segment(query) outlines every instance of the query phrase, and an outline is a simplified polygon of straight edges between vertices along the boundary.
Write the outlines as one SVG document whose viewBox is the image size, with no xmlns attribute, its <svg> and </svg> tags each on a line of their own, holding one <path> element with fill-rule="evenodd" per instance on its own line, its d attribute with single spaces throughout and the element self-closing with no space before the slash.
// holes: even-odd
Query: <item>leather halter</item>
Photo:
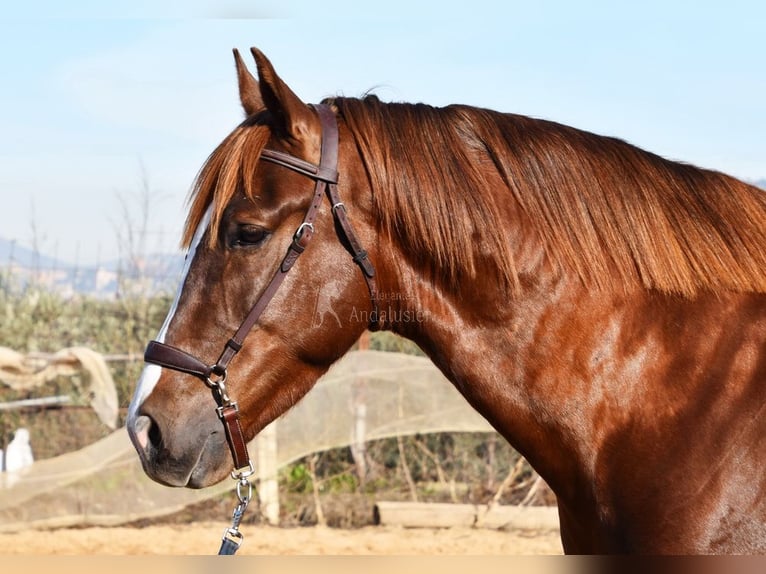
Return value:
<svg viewBox="0 0 766 574">
<path fill-rule="evenodd" d="M 159 341 L 151 341 L 146 348 L 144 358 L 146 362 L 196 376 L 213 390 L 214 397 L 219 406 L 217 412 L 223 424 L 236 470 L 249 466 L 252 473 L 252 468 L 239 419 L 237 403 L 231 400 L 226 390 L 225 384 L 229 363 L 243 346 L 246 337 L 278 290 L 293 265 L 306 248 L 314 233 L 314 221 L 325 193 L 331 204 L 331 209 L 341 241 L 353 256 L 353 261 L 360 267 L 369 290 L 372 307 L 369 328 L 377 328 L 378 316 L 377 291 L 374 268 L 348 219 L 346 209 L 339 196 L 337 188 L 338 130 L 335 115 L 328 105 L 315 105 L 321 126 L 321 153 L 319 166 L 280 151 L 265 149 L 260 156 L 261 160 L 276 164 L 311 178 L 316 181 L 312 201 L 294 235 L 286 254 L 272 278 L 232 338 L 227 341 L 221 354 L 215 363 L 210 365 L 187 352 Z"/>
</svg>

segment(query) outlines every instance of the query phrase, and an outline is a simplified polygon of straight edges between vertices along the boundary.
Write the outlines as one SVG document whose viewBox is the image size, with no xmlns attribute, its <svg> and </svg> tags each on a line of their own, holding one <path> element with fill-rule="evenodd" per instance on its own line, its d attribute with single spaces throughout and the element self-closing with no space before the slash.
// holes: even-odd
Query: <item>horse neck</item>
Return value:
<svg viewBox="0 0 766 574">
<path fill-rule="evenodd" d="M 615 496 L 615 489 L 635 487 L 632 464 L 663 466 L 672 463 L 662 456 L 677 456 L 683 447 L 656 450 L 656 445 L 671 436 L 683 442 L 692 432 L 700 443 L 720 447 L 720 431 L 733 421 L 706 419 L 710 435 L 700 435 L 694 397 L 708 397 L 717 413 L 733 412 L 727 404 L 764 405 L 763 371 L 766 358 L 766 294 L 703 294 L 692 300 L 647 290 L 596 292 L 585 289 L 578 282 L 540 273 L 538 281 L 525 280 L 523 291 L 515 299 L 485 307 L 491 284 L 468 286 L 455 295 L 436 288 L 400 258 L 396 265 L 399 286 L 404 294 L 399 300 L 410 313 L 398 312 L 402 320 L 391 328 L 416 342 L 471 404 L 518 450 L 550 485 L 561 501 L 579 508 Z M 599 475 L 610 465 L 609 472 L 621 477 L 609 483 L 610 492 L 600 490 Z M 614 456 L 614 452 L 635 452 L 633 459 Z M 738 348 L 763 349 L 745 357 Z M 746 419 L 759 420 L 755 410 Z"/>
<path fill-rule="evenodd" d="M 708 384 L 704 379 L 671 380 L 674 359 L 694 364 L 710 353 L 706 325 L 732 318 L 731 307 L 747 302 L 766 318 L 766 297 L 754 295 L 701 296 L 696 302 L 640 289 L 630 292 L 591 292 L 576 281 L 558 277 L 538 265 L 536 278 L 522 272 L 522 292 L 510 301 L 498 296 L 496 283 L 478 280 L 452 292 L 434 285 L 425 273 L 400 253 L 380 266 L 382 309 L 392 318 L 388 328 L 416 342 L 464 396 L 516 449 L 523 453 L 560 496 L 591 481 L 596 462 L 610 429 L 619 428 L 635 417 L 638 409 L 653 409 L 649 396 L 660 409 L 667 396 L 677 400 L 695 393 L 694 385 Z M 678 347 L 676 337 L 683 336 L 687 343 L 670 358 L 668 349 Z M 668 369 L 667 376 L 653 376 L 651 368 Z M 395 246 L 388 246 L 387 251 L 396 254 Z M 701 338 L 691 343 L 690 336 Z"/>
<path fill-rule="evenodd" d="M 395 259 L 397 283 L 383 286 L 384 309 L 392 319 L 391 330 L 416 342 L 474 408 L 486 418 L 518 451 L 524 455 L 553 487 L 556 476 L 563 476 L 558 467 L 566 461 L 573 463 L 582 455 L 573 453 L 582 442 L 567 426 L 567 421 L 553 417 L 544 423 L 539 420 L 540 409 L 555 409 L 553 397 L 547 397 L 545 388 L 534 384 L 529 375 L 534 369 L 534 361 L 540 360 L 539 327 L 557 317 L 564 323 L 564 315 L 553 313 L 555 301 L 567 298 L 552 286 L 549 301 L 545 301 L 541 293 L 529 292 L 527 296 L 511 302 L 497 293 L 497 284 L 490 281 L 480 282 L 457 293 L 451 293 L 433 286 L 401 256 Z M 392 270 L 386 267 L 379 276 L 387 276 Z M 556 346 L 550 340 L 547 347 Z"/>
</svg>

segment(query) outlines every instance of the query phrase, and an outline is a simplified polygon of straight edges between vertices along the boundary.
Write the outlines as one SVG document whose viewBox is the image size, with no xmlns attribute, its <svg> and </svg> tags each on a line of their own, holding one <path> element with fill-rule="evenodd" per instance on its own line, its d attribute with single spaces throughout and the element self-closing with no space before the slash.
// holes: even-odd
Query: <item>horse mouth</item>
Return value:
<svg viewBox="0 0 766 574">
<path fill-rule="evenodd" d="M 188 475 L 186 482 L 183 486 L 192 489 L 199 489 L 207 487 L 220 482 L 226 474 L 219 478 L 220 471 L 215 465 L 211 466 L 207 465 L 204 460 L 205 454 L 210 452 L 208 445 L 217 431 L 213 431 L 208 436 L 200 451 L 196 461 Z"/>
<path fill-rule="evenodd" d="M 170 464 L 153 464 L 153 473 L 148 473 L 151 478 L 161 484 L 172 487 L 183 487 L 193 489 L 201 489 L 212 485 L 220 481 L 213 478 L 215 475 L 215 468 L 206 463 L 206 453 L 209 452 L 207 448 L 213 434 L 210 434 L 198 452 L 195 461 L 190 465 L 177 465 L 171 462 Z"/>
<path fill-rule="evenodd" d="M 214 437 L 220 433 L 216 430 L 209 433 L 202 444 L 196 451 L 187 450 L 182 457 L 172 454 L 169 449 L 164 448 L 162 441 L 157 444 L 146 437 L 146 428 L 152 423 L 141 420 L 149 417 L 139 417 L 129 427 L 129 435 L 138 454 L 145 474 L 154 481 L 165 486 L 174 487 L 184 487 L 194 489 L 201 489 L 216 483 L 226 476 L 226 471 L 219 468 L 218 459 L 216 455 L 216 441 Z"/>
</svg>

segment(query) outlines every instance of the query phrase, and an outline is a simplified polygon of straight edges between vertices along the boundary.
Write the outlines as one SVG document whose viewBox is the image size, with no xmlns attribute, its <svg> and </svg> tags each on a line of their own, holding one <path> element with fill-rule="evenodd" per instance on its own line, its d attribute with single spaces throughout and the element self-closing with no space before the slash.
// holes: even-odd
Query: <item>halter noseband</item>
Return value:
<svg viewBox="0 0 766 574">
<path fill-rule="evenodd" d="M 221 354 L 215 364 L 209 365 L 187 352 L 159 341 L 151 341 L 145 350 L 144 361 L 196 376 L 212 389 L 218 407 L 217 412 L 224 426 L 227 440 L 234 462 L 235 471 L 247 467 L 253 471 L 239 419 L 237 403 L 231 400 L 225 386 L 228 365 L 243 346 L 244 340 L 278 290 L 291 268 L 307 246 L 314 233 L 314 222 L 324 194 L 328 197 L 336 226 L 355 262 L 361 269 L 369 291 L 372 304 L 370 327 L 376 327 L 378 320 L 377 291 L 374 268 L 351 225 L 337 189 L 338 131 L 335 115 L 328 105 L 315 105 L 321 126 L 321 149 L 320 164 L 316 165 L 286 153 L 274 150 L 263 149 L 259 159 L 282 166 L 315 180 L 315 188 L 311 204 L 296 231 L 287 252 L 274 275 L 232 338 L 227 341 Z"/>
</svg>

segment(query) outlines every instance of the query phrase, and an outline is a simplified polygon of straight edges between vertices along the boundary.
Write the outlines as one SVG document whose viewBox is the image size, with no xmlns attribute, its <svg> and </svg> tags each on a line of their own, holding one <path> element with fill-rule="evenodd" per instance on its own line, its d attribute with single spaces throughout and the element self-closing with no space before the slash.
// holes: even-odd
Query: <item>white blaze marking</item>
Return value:
<svg viewBox="0 0 766 574">
<path fill-rule="evenodd" d="M 186 256 L 184 265 L 175 298 L 168 314 L 156 338 L 158 342 L 163 342 L 170 324 L 176 312 L 191 264 L 195 256 L 197 248 L 209 224 L 212 208 L 212 203 L 204 215 L 197 228 Z M 159 380 L 161 373 L 161 367 L 153 364 L 148 364 L 144 368 L 138 381 L 134 395 L 129 407 L 128 418 L 128 426 L 136 418 L 139 408 L 145 399 L 149 396 Z"/>
</svg>

